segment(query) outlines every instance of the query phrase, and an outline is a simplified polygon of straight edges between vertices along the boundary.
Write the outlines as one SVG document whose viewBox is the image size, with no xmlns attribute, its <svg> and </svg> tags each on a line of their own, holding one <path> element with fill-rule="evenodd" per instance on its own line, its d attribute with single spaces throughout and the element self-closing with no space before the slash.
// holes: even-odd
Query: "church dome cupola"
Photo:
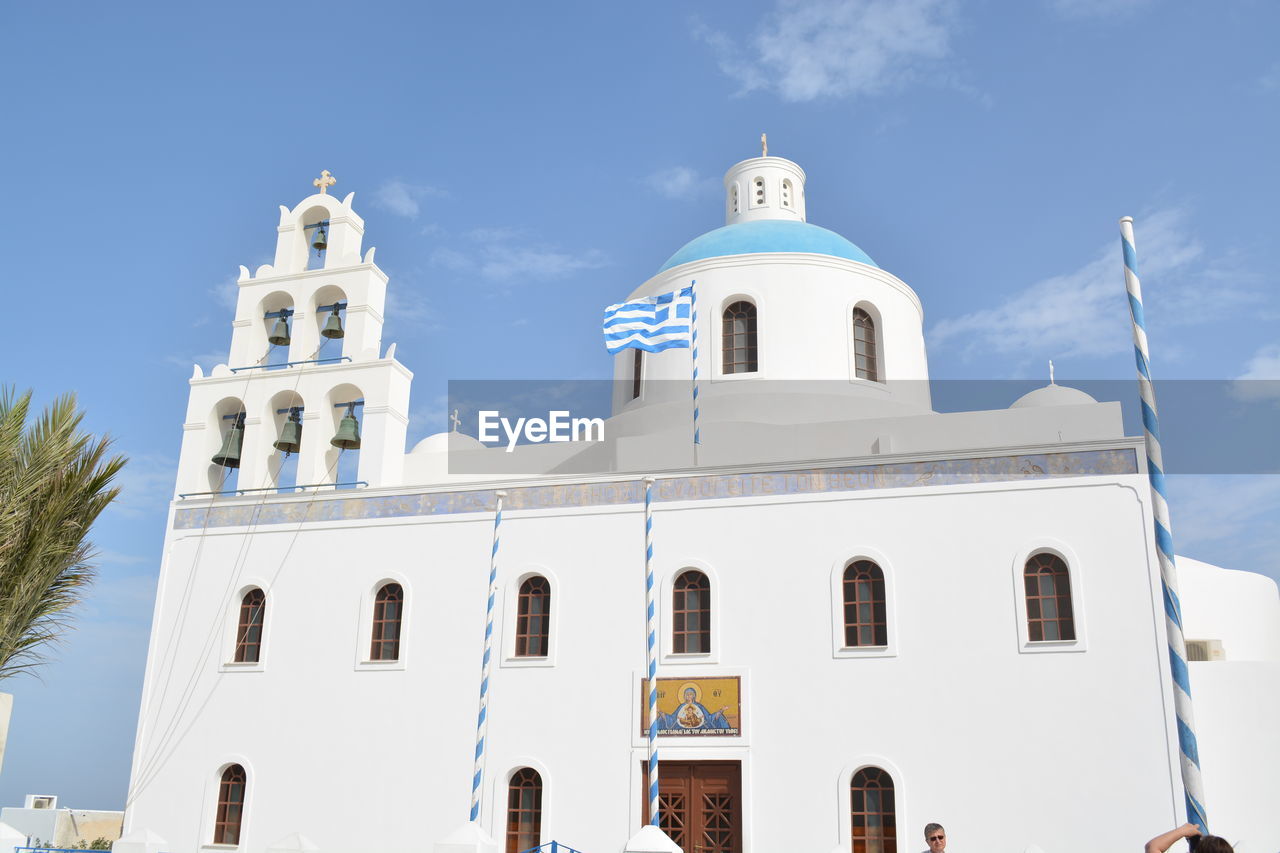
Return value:
<svg viewBox="0 0 1280 853">
<path fill-rule="evenodd" d="M 787 159 L 768 155 L 765 145 L 764 155 L 735 163 L 725 174 L 725 225 L 699 236 L 674 253 L 660 268 L 659 273 L 693 261 L 737 255 L 768 253 L 801 253 L 833 256 L 876 267 L 874 260 L 856 245 L 840 235 L 806 222 L 805 172 L 799 165 Z"/>
<path fill-rule="evenodd" d="M 768 155 L 765 143 L 763 156 L 742 161 L 729 168 L 724 177 L 726 196 L 726 225 L 763 220 L 805 221 L 805 173 L 799 165 L 787 159 Z"/>
</svg>

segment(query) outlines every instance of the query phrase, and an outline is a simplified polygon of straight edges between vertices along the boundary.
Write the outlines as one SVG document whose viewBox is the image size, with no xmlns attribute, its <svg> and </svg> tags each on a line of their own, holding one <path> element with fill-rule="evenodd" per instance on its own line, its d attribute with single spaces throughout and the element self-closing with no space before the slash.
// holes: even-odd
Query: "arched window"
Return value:
<svg viewBox="0 0 1280 853">
<path fill-rule="evenodd" d="M 517 657 L 546 657 L 548 653 L 550 624 L 551 588 L 547 578 L 539 576 L 527 578 L 519 588 L 518 600 L 515 653 Z"/>
<path fill-rule="evenodd" d="M 250 589 L 243 597 L 240 607 L 234 658 L 234 662 L 258 663 L 260 659 L 266 600 L 265 593 L 260 589 Z"/>
<path fill-rule="evenodd" d="M 239 843 L 247 777 L 243 767 L 234 763 L 225 769 L 220 779 L 213 844 L 239 845 Z"/>
<path fill-rule="evenodd" d="M 781 207 L 790 209 L 792 206 L 792 182 L 788 179 L 784 179 L 781 185 Z"/>
<path fill-rule="evenodd" d="M 875 324 L 869 313 L 859 307 L 853 310 L 853 330 L 855 369 L 855 377 L 875 381 L 880 380 L 877 358 L 877 345 Z"/>
<path fill-rule="evenodd" d="M 541 840 L 542 781 L 539 774 L 531 768 L 523 767 L 513 774 L 509 783 L 506 852 L 516 853 L 540 846 Z"/>
<path fill-rule="evenodd" d="M 1029 641 L 1049 641 L 1076 640 L 1076 634 L 1074 626 L 1069 574 L 1066 562 L 1055 554 L 1043 553 L 1032 556 L 1027 562 L 1024 571 Z"/>
<path fill-rule="evenodd" d="M 886 594 L 883 572 L 877 564 L 869 560 L 859 560 L 847 565 L 843 577 L 843 590 L 845 647 L 887 646 Z"/>
<path fill-rule="evenodd" d="M 765 183 L 763 177 L 757 177 L 753 179 L 753 206 L 757 206 L 765 204 L 766 197 L 765 194 Z"/>
<path fill-rule="evenodd" d="M 724 311 L 722 317 L 722 369 L 725 374 L 756 372 L 758 368 L 757 319 L 756 307 L 751 301 L 742 300 L 731 304 Z"/>
<path fill-rule="evenodd" d="M 853 775 L 850 786 L 851 841 L 853 853 L 896 853 L 896 822 L 894 800 L 894 788 L 892 780 L 884 770 L 874 767 L 867 767 L 859 770 Z"/>
<path fill-rule="evenodd" d="M 710 653 L 710 628 L 711 616 L 710 583 L 706 575 L 700 571 L 688 570 L 678 576 L 673 586 L 673 653 Z"/>
<path fill-rule="evenodd" d="M 402 623 L 404 595 L 401 585 L 396 583 L 387 583 L 379 589 L 375 599 L 372 623 L 372 640 L 370 661 L 391 661 L 398 660 Z"/>
</svg>

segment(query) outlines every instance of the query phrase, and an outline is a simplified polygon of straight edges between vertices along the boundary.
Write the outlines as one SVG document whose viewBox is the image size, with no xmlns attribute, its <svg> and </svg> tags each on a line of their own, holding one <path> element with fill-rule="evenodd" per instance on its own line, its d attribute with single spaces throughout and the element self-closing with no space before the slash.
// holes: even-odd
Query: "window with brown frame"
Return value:
<svg viewBox="0 0 1280 853">
<path fill-rule="evenodd" d="M 1053 554 L 1044 553 L 1033 556 L 1027 561 L 1024 571 L 1028 635 L 1030 642 L 1076 640 L 1068 568 L 1064 560 Z"/>
<path fill-rule="evenodd" d="M 515 653 L 517 657 L 544 657 L 548 655 L 550 622 L 551 588 L 547 578 L 540 576 L 534 576 L 525 580 L 519 588 L 518 599 Z"/>
<path fill-rule="evenodd" d="M 511 778 L 509 785 L 507 823 L 507 853 L 517 853 L 539 846 L 541 842 L 542 781 L 539 774 L 531 768 L 526 767 L 518 770 Z"/>
<path fill-rule="evenodd" d="M 247 778 L 243 767 L 237 764 L 233 764 L 225 769 L 220 780 L 213 844 L 239 845 L 239 841 Z"/>
<path fill-rule="evenodd" d="M 849 564 L 843 573 L 843 593 L 845 640 L 845 647 L 887 646 L 887 622 L 885 585 L 883 573 L 877 564 L 869 560 L 859 560 Z"/>
<path fill-rule="evenodd" d="M 868 312 L 857 307 L 853 312 L 853 331 L 855 370 L 855 377 L 879 382 L 876 333 L 874 321 Z"/>
<path fill-rule="evenodd" d="M 722 372 L 726 374 L 758 372 L 757 319 L 756 305 L 744 300 L 733 303 L 726 308 L 722 315 Z"/>
<path fill-rule="evenodd" d="M 873 767 L 859 769 L 853 776 L 850 785 L 851 847 L 853 853 L 896 853 L 896 822 L 893 781 L 883 769 Z"/>
<path fill-rule="evenodd" d="M 678 654 L 689 653 L 710 653 L 710 627 L 711 617 L 710 584 L 706 575 L 700 571 L 689 570 L 680 574 L 676 579 L 673 589 L 673 651 Z"/>
<path fill-rule="evenodd" d="M 641 390 L 643 358 L 643 351 L 635 348 L 633 359 L 632 399 L 640 398 Z"/>
<path fill-rule="evenodd" d="M 394 661 L 399 659 L 399 649 L 402 625 L 404 595 L 402 587 L 397 583 L 387 583 L 378 590 L 375 600 L 372 623 L 372 639 L 370 661 Z"/>
<path fill-rule="evenodd" d="M 265 593 L 260 589 L 254 588 L 245 593 L 240 607 L 234 661 L 240 663 L 256 663 L 260 661 L 260 657 L 265 610 Z"/>
</svg>

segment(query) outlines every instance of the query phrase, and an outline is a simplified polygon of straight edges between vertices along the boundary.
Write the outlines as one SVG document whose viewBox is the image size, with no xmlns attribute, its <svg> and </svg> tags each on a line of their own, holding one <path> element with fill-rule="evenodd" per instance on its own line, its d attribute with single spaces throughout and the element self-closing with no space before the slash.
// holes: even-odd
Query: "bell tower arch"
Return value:
<svg viewBox="0 0 1280 853">
<path fill-rule="evenodd" d="M 374 487 L 398 484 L 402 475 L 412 374 L 394 358 L 394 346 L 382 351 L 382 330 L 388 277 L 374 262 L 374 248 L 361 252 L 365 224 L 353 208 L 354 192 L 339 200 L 327 191 L 337 180 L 326 171 L 314 183 L 319 190 L 291 208 L 280 206 L 274 262 L 252 272 L 241 265 L 228 359 L 206 375 L 197 365 L 191 380 L 176 493 L 218 493 L 217 498 L 303 486 Z M 358 420 L 354 441 L 344 417 L 349 414 Z M 233 400 L 238 418 L 226 418 Z"/>
</svg>

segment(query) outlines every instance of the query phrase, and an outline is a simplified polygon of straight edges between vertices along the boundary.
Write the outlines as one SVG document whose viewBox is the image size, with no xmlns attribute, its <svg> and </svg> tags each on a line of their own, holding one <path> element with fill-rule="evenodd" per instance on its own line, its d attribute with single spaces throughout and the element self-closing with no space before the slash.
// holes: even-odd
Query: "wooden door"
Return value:
<svg viewBox="0 0 1280 853">
<path fill-rule="evenodd" d="M 740 763 L 735 761 L 705 762 L 662 761 L 659 767 L 659 792 L 660 826 L 686 853 L 741 853 L 741 788 Z M 647 796 L 644 811 L 645 822 L 649 820 Z M 647 773 L 647 767 L 642 764 L 642 773 Z"/>
</svg>

